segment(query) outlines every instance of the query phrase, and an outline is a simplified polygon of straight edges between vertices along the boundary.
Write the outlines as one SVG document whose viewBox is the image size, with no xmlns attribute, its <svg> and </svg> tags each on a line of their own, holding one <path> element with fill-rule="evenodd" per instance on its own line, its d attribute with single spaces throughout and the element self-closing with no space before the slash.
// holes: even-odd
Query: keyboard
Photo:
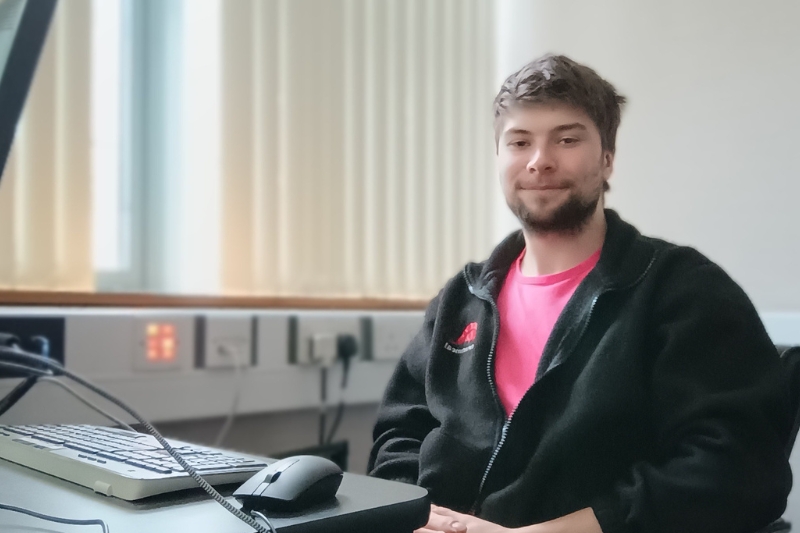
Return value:
<svg viewBox="0 0 800 533">
<path fill-rule="evenodd" d="M 91 489 L 98 493 L 130 501 L 189 488 L 196 488 L 197 484 L 152 436 L 115 428 L 86 425 L 0 425 L 0 459 L 4 459 Z M 212 485 L 243 482 L 268 465 L 263 460 L 243 454 L 167 439 L 184 460 Z"/>
</svg>

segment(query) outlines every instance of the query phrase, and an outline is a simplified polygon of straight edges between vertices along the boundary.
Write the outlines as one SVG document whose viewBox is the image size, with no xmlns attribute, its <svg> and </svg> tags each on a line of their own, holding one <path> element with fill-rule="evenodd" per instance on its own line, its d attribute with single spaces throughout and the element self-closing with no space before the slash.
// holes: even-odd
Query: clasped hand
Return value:
<svg viewBox="0 0 800 533">
<path fill-rule="evenodd" d="M 424 527 L 417 530 L 413 533 L 509 533 L 511 529 L 486 521 L 471 515 L 459 513 L 455 511 L 442 507 L 432 505 L 428 523 Z"/>
</svg>

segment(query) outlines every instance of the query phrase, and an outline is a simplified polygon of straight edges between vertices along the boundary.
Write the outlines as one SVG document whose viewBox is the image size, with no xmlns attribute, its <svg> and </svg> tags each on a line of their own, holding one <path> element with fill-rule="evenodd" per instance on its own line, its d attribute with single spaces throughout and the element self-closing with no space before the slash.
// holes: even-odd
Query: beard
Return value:
<svg viewBox="0 0 800 533">
<path fill-rule="evenodd" d="M 583 197 L 575 191 L 570 191 L 567 200 L 549 212 L 536 212 L 528 208 L 522 200 L 517 198 L 515 202 L 508 205 L 520 221 L 525 229 L 540 235 L 555 234 L 573 235 L 578 234 L 587 226 L 592 217 L 603 194 L 603 180 L 600 180 L 599 186 Z"/>
</svg>

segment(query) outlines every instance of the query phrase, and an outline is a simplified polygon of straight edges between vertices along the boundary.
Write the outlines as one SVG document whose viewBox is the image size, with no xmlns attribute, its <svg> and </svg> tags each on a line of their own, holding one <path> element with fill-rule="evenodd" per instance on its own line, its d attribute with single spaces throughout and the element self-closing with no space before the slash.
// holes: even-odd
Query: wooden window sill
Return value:
<svg viewBox="0 0 800 533">
<path fill-rule="evenodd" d="M 100 293 L 49 291 L 22 291 L 6 290 L 0 292 L 0 306 L 81 307 L 176 308 L 274 309 L 377 310 L 424 310 L 428 302 L 420 299 L 361 298 L 283 297 L 241 296 L 207 296 L 167 295 L 144 293 Z"/>
</svg>

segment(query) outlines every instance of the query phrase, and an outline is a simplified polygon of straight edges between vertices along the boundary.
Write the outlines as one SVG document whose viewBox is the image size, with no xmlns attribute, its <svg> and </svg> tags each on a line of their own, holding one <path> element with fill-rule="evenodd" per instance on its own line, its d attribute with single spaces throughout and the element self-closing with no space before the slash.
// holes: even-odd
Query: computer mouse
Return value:
<svg viewBox="0 0 800 533">
<path fill-rule="evenodd" d="M 240 486 L 233 494 L 242 504 L 245 511 L 255 510 L 261 511 L 297 512 L 334 499 L 343 478 L 343 471 L 333 462 L 322 457 L 303 455 L 278 460 L 260 471 Z"/>
</svg>

